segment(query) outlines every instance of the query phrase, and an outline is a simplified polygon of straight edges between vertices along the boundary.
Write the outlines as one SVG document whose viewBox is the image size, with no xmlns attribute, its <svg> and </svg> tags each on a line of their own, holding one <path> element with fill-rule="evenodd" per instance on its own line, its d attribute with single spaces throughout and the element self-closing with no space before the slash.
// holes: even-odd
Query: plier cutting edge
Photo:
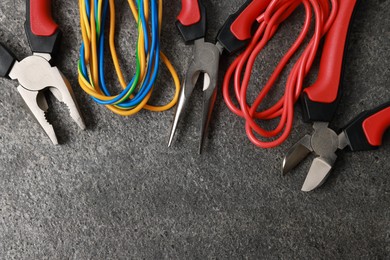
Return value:
<svg viewBox="0 0 390 260">
<path fill-rule="evenodd" d="M 206 31 L 206 10 L 202 0 L 181 0 L 182 9 L 177 19 L 176 24 L 186 44 L 194 42 L 194 46 L 193 57 L 190 63 L 180 94 L 170 135 L 168 146 L 171 146 L 181 115 L 194 89 L 200 75 L 204 73 L 203 92 L 203 109 L 201 127 L 201 135 L 199 149 L 199 153 L 201 152 L 215 102 L 217 91 L 219 63 L 220 57 L 224 50 L 230 53 L 236 52 L 248 44 L 251 37 L 252 27 L 256 21 L 256 19 L 266 8 L 271 0 L 249 0 L 245 2 L 237 12 L 229 16 L 217 35 L 216 44 L 205 41 Z"/>
<path fill-rule="evenodd" d="M 48 104 L 44 95 L 43 90 L 47 89 L 60 101 L 66 104 L 69 109 L 72 119 L 78 124 L 81 129 L 85 130 L 85 125 L 74 97 L 72 89 L 69 82 L 58 69 L 50 64 L 52 57 L 58 50 L 61 34 L 57 24 L 52 20 L 51 13 L 51 0 L 26 0 L 26 16 L 25 31 L 33 54 L 18 62 L 13 53 L 0 43 L 0 77 L 6 77 L 18 81 L 19 85 L 17 88 L 24 101 L 33 115 L 54 144 L 59 144 L 52 125 L 46 119 L 45 113 L 48 109 Z"/>
<path fill-rule="evenodd" d="M 339 2 L 339 11 L 334 23 L 326 36 L 317 81 L 311 86 L 305 89 L 302 95 L 303 115 L 305 121 L 313 122 L 314 133 L 311 135 L 306 135 L 287 152 L 283 162 L 283 174 L 287 174 L 311 153 L 318 155 L 313 161 L 301 191 L 311 191 L 322 185 L 326 180 L 330 173 L 337 158 L 336 152 L 348 147 L 353 151 L 360 151 L 376 149 L 382 144 L 382 137 L 386 131 L 390 126 L 390 102 L 381 105 L 369 111 L 366 111 L 360 114 L 348 124 L 341 131 L 337 132 L 330 128 L 329 125 L 333 118 L 341 98 L 341 86 L 343 63 L 348 35 L 348 31 L 356 4 L 358 0 L 344 0 Z"/>
</svg>

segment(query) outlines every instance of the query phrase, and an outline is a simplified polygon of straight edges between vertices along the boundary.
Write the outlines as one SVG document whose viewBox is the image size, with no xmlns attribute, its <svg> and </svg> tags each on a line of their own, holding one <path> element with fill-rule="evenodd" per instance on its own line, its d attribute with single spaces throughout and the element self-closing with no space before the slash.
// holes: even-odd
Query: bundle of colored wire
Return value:
<svg viewBox="0 0 390 260">
<path fill-rule="evenodd" d="M 115 47 L 115 17 L 116 13 L 114 0 L 79 0 L 80 19 L 83 42 L 80 51 L 80 59 L 78 68 L 79 72 L 79 83 L 83 90 L 91 96 L 98 103 L 104 105 L 112 111 L 117 114 L 125 116 L 132 115 L 138 112 L 143 108 L 152 111 L 164 111 L 173 107 L 177 103 L 180 87 L 180 83 L 176 72 L 172 65 L 165 55 L 160 50 L 160 44 L 159 39 L 161 30 L 162 18 L 162 0 L 128 0 L 129 5 L 137 25 L 138 33 L 137 44 L 135 53 L 136 59 L 136 69 L 135 74 L 128 84 L 126 83 L 119 64 L 117 53 Z M 165 64 L 173 78 L 176 89 L 174 97 L 169 103 L 163 106 L 156 106 L 148 105 L 159 70 L 160 60 Z M 118 79 L 123 90 L 117 95 L 112 95 L 107 86 L 105 80 L 104 56 L 105 44 L 105 33 L 106 21 L 109 16 L 109 46 L 112 59 Z"/>
<path fill-rule="evenodd" d="M 257 146 L 263 148 L 271 148 L 282 144 L 288 137 L 292 129 L 294 113 L 294 105 L 298 99 L 301 93 L 304 79 L 311 68 L 320 44 L 322 38 L 328 31 L 337 15 L 338 9 L 338 0 L 272 0 L 265 12 L 258 17 L 259 26 L 247 49 L 240 55 L 235 60 L 229 68 L 225 76 L 223 87 L 224 100 L 231 111 L 246 120 L 245 129 L 250 141 Z M 298 37 L 278 65 L 252 104 L 248 104 L 247 95 L 252 69 L 259 54 L 276 33 L 280 24 L 288 18 L 300 5 L 303 5 L 306 13 L 304 25 Z M 307 36 L 313 19 L 313 12 L 315 20 L 313 35 L 308 44 L 294 65 L 288 76 L 283 97 L 271 106 L 259 112 L 259 106 L 263 103 L 269 92 L 292 57 L 299 50 Z M 260 126 L 260 122 L 279 118 L 278 126 L 272 130 L 267 130 Z M 235 97 L 239 103 L 239 107 L 234 104 L 229 92 L 229 86 L 234 73 L 234 89 Z"/>
</svg>

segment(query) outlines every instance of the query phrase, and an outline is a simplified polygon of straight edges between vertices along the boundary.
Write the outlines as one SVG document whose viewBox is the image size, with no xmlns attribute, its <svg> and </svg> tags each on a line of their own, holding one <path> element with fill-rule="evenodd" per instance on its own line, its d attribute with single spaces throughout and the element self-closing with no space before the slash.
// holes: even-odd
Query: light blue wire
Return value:
<svg viewBox="0 0 390 260">
<path fill-rule="evenodd" d="M 105 24 L 107 13 L 108 5 L 108 1 L 105 2 L 105 7 L 104 7 L 102 20 L 101 33 L 99 39 L 99 44 L 98 48 L 99 54 L 99 81 L 101 88 L 106 96 L 110 96 L 111 95 L 106 85 L 104 77 L 105 74 L 104 69 L 104 32 Z M 114 98 L 109 100 L 103 100 L 93 97 L 92 96 L 93 100 L 100 104 L 105 105 L 111 105 L 116 103 L 122 99 L 130 90 L 134 82 L 135 78 L 135 76 L 134 75 L 132 79 L 130 82 L 124 90 L 118 95 Z M 122 106 L 119 103 L 118 106 Z"/>
<path fill-rule="evenodd" d="M 152 57 L 154 57 L 154 62 L 149 62 L 146 75 L 142 85 L 139 92 L 135 95 L 133 99 L 126 101 L 120 105 L 126 108 L 132 107 L 140 103 L 146 96 L 150 91 L 154 84 L 156 80 L 159 68 L 160 57 L 159 54 L 160 49 L 159 42 L 158 14 L 156 2 L 153 0 L 151 4 L 151 9 L 152 45 L 150 55 Z M 150 80 L 150 76 L 152 69 L 152 63 L 154 63 L 152 79 Z"/>
<path fill-rule="evenodd" d="M 85 0 L 84 2 L 85 2 L 87 14 L 88 18 L 90 18 L 90 8 L 89 1 Z"/>
<path fill-rule="evenodd" d="M 81 71 L 82 73 L 84 78 L 86 78 L 89 82 L 89 78 L 85 64 L 84 58 L 85 52 L 85 47 L 83 42 L 80 49 L 80 60 L 79 64 L 81 65 Z"/>
<path fill-rule="evenodd" d="M 144 44 L 145 51 L 149 53 L 149 60 L 145 77 L 138 91 L 133 98 L 117 104 L 130 90 L 135 80 L 135 75 L 125 89 L 119 95 L 112 99 L 107 101 L 92 97 L 97 103 L 104 105 L 110 105 L 115 104 L 120 107 L 125 108 L 131 108 L 136 106 L 144 100 L 156 81 L 159 69 L 160 57 L 159 29 L 158 20 L 158 10 L 156 0 L 151 0 L 151 18 L 152 40 L 151 47 L 149 52 L 149 39 L 146 33 L 144 35 Z M 106 85 L 104 77 L 104 42 L 105 22 L 107 17 L 108 1 L 106 0 L 104 4 L 100 32 L 98 43 L 98 49 L 99 81 L 102 90 L 105 95 L 109 96 L 111 95 Z M 137 5 L 139 12 L 141 25 L 144 31 L 147 32 L 147 22 L 144 13 L 144 6 L 143 1 L 137 0 Z M 85 78 L 89 79 L 84 58 L 85 50 L 84 44 L 81 45 L 80 52 L 80 58 L 81 72 Z M 89 1 L 85 0 L 87 13 L 88 17 L 90 17 L 90 10 Z M 95 15 L 97 19 L 98 14 L 96 9 Z M 98 0 L 94 0 L 97 7 Z"/>
<path fill-rule="evenodd" d="M 87 79 L 89 82 L 89 78 L 84 58 L 85 56 L 85 46 L 83 42 L 80 49 L 80 62 L 79 62 L 81 66 L 81 71 L 83 75 L 83 77 Z M 89 1 L 85 1 L 87 0 L 83 1 L 85 2 L 86 9 L 88 20 L 90 17 L 90 8 Z"/>
</svg>

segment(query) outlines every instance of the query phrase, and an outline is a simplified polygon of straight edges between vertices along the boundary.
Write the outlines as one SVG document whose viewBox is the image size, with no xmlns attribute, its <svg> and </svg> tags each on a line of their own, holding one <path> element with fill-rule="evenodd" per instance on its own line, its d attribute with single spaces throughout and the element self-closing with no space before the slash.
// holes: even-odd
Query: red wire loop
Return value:
<svg viewBox="0 0 390 260">
<path fill-rule="evenodd" d="M 225 76 L 223 86 L 223 93 L 224 99 L 229 109 L 237 115 L 245 119 L 246 122 L 245 127 L 248 137 L 252 143 L 261 148 L 270 148 L 275 147 L 283 143 L 288 137 L 292 129 L 294 114 L 294 105 L 302 92 L 304 79 L 309 72 L 311 68 L 320 44 L 322 38 L 330 28 L 337 15 L 339 5 L 337 0 L 293 0 L 273 0 L 263 14 L 258 17 L 259 26 L 246 50 L 236 58 L 229 68 Z M 247 93 L 251 77 L 251 73 L 257 57 L 277 31 L 280 24 L 288 18 L 300 5 L 303 5 L 306 13 L 304 24 L 302 29 L 296 40 L 279 63 L 263 88 L 258 95 L 253 104 L 248 104 L 247 97 Z M 289 73 L 285 88 L 285 93 L 279 100 L 270 107 L 258 112 L 260 106 L 286 66 L 292 57 L 302 45 L 308 34 L 312 22 L 313 14 L 315 18 L 314 31 L 313 36 Z M 261 127 L 259 122 L 275 119 L 279 118 L 279 123 L 276 128 L 270 131 Z M 229 90 L 230 83 L 234 74 L 234 91 L 235 97 L 239 104 L 239 108 L 235 105 L 230 95 Z"/>
</svg>

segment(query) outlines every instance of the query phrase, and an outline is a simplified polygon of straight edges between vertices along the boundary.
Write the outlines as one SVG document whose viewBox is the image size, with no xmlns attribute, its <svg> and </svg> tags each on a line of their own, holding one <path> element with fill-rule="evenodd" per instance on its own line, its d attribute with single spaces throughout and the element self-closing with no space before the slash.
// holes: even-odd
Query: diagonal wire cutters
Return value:
<svg viewBox="0 0 390 260">
<path fill-rule="evenodd" d="M 318 155 L 312 163 L 301 191 L 310 191 L 322 185 L 326 180 L 330 173 L 337 158 L 337 151 L 348 147 L 353 151 L 358 151 L 375 149 L 381 145 L 382 136 L 390 125 L 390 102 L 384 104 L 372 110 L 361 113 L 344 128 L 339 133 L 328 127 L 336 112 L 339 103 L 341 99 L 341 86 L 343 65 L 348 36 L 348 31 L 357 2 L 357 0 L 344 0 L 340 2 L 339 11 L 334 23 L 326 36 L 317 81 L 311 86 L 305 89 L 301 97 L 303 106 L 302 110 L 305 121 L 313 122 L 314 133 L 311 135 L 306 135 L 291 148 L 287 153 L 283 162 L 283 174 L 287 174 L 311 153 Z"/>
<path fill-rule="evenodd" d="M 206 10 L 202 0 L 181 0 L 182 8 L 177 20 L 176 24 L 186 44 L 194 42 L 194 47 L 193 56 L 186 74 L 179 98 L 171 131 L 168 146 L 171 146 L 180 118 L 197 82 L 200 75 L 204 74 L 203 91 L 203 109 L 201 125 L 201 134 L 199 148 L 199 153 L 201 152 L 215 102 L 217 93 L 217 83 L 220 57 L 224 50 L 230 53 L 236 52 L 245 46 L 249 41 L 251 37 L 252 25 L 254 25 L 259 14 L 264 11 L 271 0 L 249 0 L 245 2 L 237 12 L 229 16 L 225 23 L 221 28 L 217 36 L 216 44 L 205 41 L 206 31 Z"/>
<path fill-rule="evenodd" d="M 312 135 L 306 135 L 290 149 L 285 158 L 283 164 L 283 170 L 286 174 L 294 168 L 311 153 L 318 155 L 312 163 L 301 191 L 311 191 L 322 185 L 326 180 L 330 173 L 337 158 L 336 152 L 349 147 L 351 151 L 366 151 L 376 149 L 382 145 L 382 138 L 387 129 L 390 127 L 390 101 L 380 106 L 371 110 L 362 112 L 338 133 L 332 129 L 328 127 L 329 122 L 316 122 L 313 124 L 314 132 Z"/>
<path fill-rule="evenodd" d="M 54 144 L 59 144 L 53 127 L 46 119 L 45 113 L 48 109 L 48 104 L 43 92 L 46 88 L 60 101 L 66 104 L 69 109 L 72 119 L 78 124 L 81 129 L 85 130 L 85 125 L 74 97 L 70 84 L 58 68 L 50 64 L 52 57 L 58 50 L 61 34 L 57 24 L 52 20 L 51 13 L 51 0 L 27 0 L 26 5 L 26 16 L 25 31 L 33 54 L 18 62 L 13 53 L 0 43 L 0 77 L 6 77 L 18 81 L 19 85 L 17 89 L 31 112 Z"/>
</svg>

